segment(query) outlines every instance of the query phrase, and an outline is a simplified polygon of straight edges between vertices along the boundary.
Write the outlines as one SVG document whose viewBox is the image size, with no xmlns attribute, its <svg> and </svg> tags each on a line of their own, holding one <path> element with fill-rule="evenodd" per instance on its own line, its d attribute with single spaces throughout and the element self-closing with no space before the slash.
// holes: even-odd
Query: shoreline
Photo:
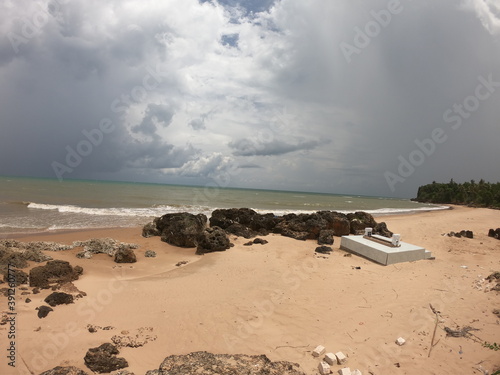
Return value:
<svg viewBox="0 0 500 375">
<path fill-rule="evenodd" d="M 136 228 L 141 228 L 148 223 L 146 222 L 141 226 L 127 226 L 115 227 L 117 226 L 107 227 L 79 228 L 47 230 L 32 232 L 22 232 L 22 231 L 7 233 L 0 233 L 0 240 L 24 238 L 34 236 L 36 237 L 41 236 L 49 236 L 54 235 L 97 231 L 99 232 L 107 230 L 113 231 L 118 230 L 124 230 Z M 447 208 L 437 209 L 424 209 L 416 211 L 390 213 L 384 214 L 385 213 L 377 214 L 370 214 L 378 221 L 385 221 L 376 219 L 383 218 L 395 216 L 408 216 L 419 215 L 431 212 L 437 212 L 453 210 L 455 206 L 458 207 L 462 207 L 457 205 L 448 205 Z"/>
<path fill-rule="evenodd" d="M 90 259 L 76 258 L 80 248 L 56 252 L 44 251 L 49 256 L 83 267 L 83 273 L 73 284 L 87 295 L 71 304 L 57 306 L 43 319 L 38 318 L 35 308 L 45 304 L 44 299 L 53 291 L 45 289 L 38 294 L 19 295 L 17 299 L 18 365 L 14 373 L 0 363 L 0 374 L 17 375 L 37 374 L 58 366 L 74 366 L 90 373 L 83 360 L 88 349 L 111 341 L 113 336 L 146 338 L 140 331 L 156 338 L 141 346 L 120 348 L 119 357 L 125 357 L 130 366 L 125 369 L 140 375 L 158 367 L 166 357 L 200 351 L 221 354 L 266 355 L 271 361 L 298 362 L 306 375 L 317 373 L 318 360 L 310 354 L 317 345 L 324 345 L 328 352 L 342 352 L 348 356 L 348 367 L 375 374 L 400 372 L 409 375 L 429 375 L 435 373 L 471 373 L 479 361 L 488 372 L 500 366 L 497 352 L 482 346 L 483 342 L 497 342 L 500 326 L 492 310 L 498 307 L 498 292 L 485 290 L 484 277 L 500 269 L 498 254 L 499 240 L 487 236 L 487 228 L 500 226 L 500 211 L 459 206 L 454 209 L 384 216 L 383 220 L 391 231 L 401 233 L 403 241 L 424 247 L 432 252 L 436 259 L 382 266 L 339 249 L 340 237 L 335 237 L 331 255 L 314 254 L 318 243 L 313 240 L 300 241 L 274 233 L 263 237 L 270 243 L 244 246 L 248 239 L 229 235 L 234 247 L 223 252 L 195 255 L 196 249 L 175 247 L 161 241 L 159 237 L 142 238 L 142 227 L 112 228 L 31 234 L 15 239 L 24 242 L 40 240 L 69 244 L 76 240 L 109 237 L 121 242 L 138 244 L 136 264 L 117 264 L 107 254 L 97 254 Z M 480 330 L 474 332 L 481 342 L 462 337 L 447 337 L 444 328 L 457 329 L 468 325 Z M 435 324 L 435 316 L 429 308 L 429 303 L 442 313 L 436 334 L 439 343 L 428 358 L 429 346 Z M 442 234 L 463 229 L 474 231 L 474 239 L 449 237 Z M 114 328 L 90 333 L 87 325 Z M 145 258 L 145 250 L 156 251 L 156 258 Z M 394 343 L 398 337 L 403 337 L 407 343 L 400 347 Z M 1 299 L 0 310 L 5 311 L 5 302 Z M 21 357 L 26 359 L 27 368 L 22 364 Z M 40 265 L 30 261 L 30 268 Z M 341 367 L 333 366 L 334 373 Z M 56 354 L 47 349 L 53 347 Z"/>
</svg>

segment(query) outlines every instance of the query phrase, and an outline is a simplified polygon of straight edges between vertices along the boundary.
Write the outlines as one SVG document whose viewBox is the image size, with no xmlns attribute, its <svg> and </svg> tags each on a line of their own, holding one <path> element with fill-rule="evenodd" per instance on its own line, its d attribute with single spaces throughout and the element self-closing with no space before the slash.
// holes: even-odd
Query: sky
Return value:
<svg viewBox="0 0 500 375">
<path fill-rule="evenodd" d="M 303 191 L 415 198 L 418 186 L 436 181 L 500 181 L 500 0 L 254 0 L 158 0 L 1 0 L 0 7 L 0 175 L 44 177 L 63 179 L 93 179 Z"/>
</svg>

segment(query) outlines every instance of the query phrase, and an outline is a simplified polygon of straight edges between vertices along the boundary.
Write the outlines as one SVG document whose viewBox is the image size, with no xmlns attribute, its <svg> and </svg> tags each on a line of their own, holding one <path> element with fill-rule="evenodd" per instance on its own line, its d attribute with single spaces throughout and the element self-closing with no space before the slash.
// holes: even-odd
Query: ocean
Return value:
<svg viewBox="0 0 500 375">
<path fill-rule="evenodd" d="M 156 217 L 169 213 L 179 212 L 202 213 L 210 217 L 212 211 L 218 208 L 233 208 L 248 207 L 262 213 L 271 212 L 277 215 L 292 213 L 310 213 L 322 210 L 345 212 L 365 211 L 375 216 L 390 214 L 446 209 L 448 207 L 414 202 L 405 199 L 348 195 L 230 188 L 168 185 L 162 184 L 79 180 L 65 180 L 61 182 L 54 179 L 7 177 L 0 177 L 0 235 L 37 232 L 72 229 L 142 226 Z"/>
</svg>

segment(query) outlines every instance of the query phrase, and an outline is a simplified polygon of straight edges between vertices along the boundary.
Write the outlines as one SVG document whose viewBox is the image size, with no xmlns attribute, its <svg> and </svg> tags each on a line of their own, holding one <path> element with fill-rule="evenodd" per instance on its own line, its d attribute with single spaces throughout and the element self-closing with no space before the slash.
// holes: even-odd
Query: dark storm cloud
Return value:
<svg viewBox="0 0 500 375">
<path fill-rule="evenodd" d="M 229 143 L 229 147 L 233 149 L 233 154 L 236 156 L 273 156 L 282 155 L 298 151 L 312 150 L 323 143 L 313 140 L 306 141 L 304 140 L 294 143 L 290 143 L 280 140 L 272 140 L 268 142 L 259 142 L 246 139 L 240 139 L 240 140 Z"/>
<path fill-rule="evenodd" d="M 495 0 L 391 1 L 236 1 L 112 1 L 88 3 L 82 0 L 4 1 L 0 3 L 0 128 L 0 174 L 54 176 L 54 162 L 66 167 L 63 178 L 93 177 L 203 183 L 229 169 L 245 169 L 231 183 L 250 187 L 300 189 L 378 195 L 415 196 L 417 187 L 433 180 L 499 180 L 499 165 L 490 162 L 498 157 L 498 101 L 500 97 L 500 8 Z M 446 140 L 439 143 L 432 138 L 440 128 Z M 102 132 L 99 127 L 111 120 L 113 131 Z M 388 172 L 397 177 L 391 188 L 386 178 Z"/>
</svg>

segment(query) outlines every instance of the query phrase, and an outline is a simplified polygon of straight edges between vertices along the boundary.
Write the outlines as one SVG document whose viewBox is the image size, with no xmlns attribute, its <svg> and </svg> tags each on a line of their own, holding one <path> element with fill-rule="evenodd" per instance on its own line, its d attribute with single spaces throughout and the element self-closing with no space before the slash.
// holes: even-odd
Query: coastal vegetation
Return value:
<svg viewBox="0 0 500 375">
<path fill-rule="evenodd" d="M 467 205 L 477 207 L 483 207 L 500 209 L 500 183 L 495 183 L 485 182 L 482 178 L 478 183 L 472 180 L 470 182 L 456 183 L 452 178 L 449 183 L 438 183 L 434 181 L 430 184 L 424 185 L 419 187 L 417 195 L 413 200 L 425 203 L 453 204 L 462 205 Z"/>
</svg>

